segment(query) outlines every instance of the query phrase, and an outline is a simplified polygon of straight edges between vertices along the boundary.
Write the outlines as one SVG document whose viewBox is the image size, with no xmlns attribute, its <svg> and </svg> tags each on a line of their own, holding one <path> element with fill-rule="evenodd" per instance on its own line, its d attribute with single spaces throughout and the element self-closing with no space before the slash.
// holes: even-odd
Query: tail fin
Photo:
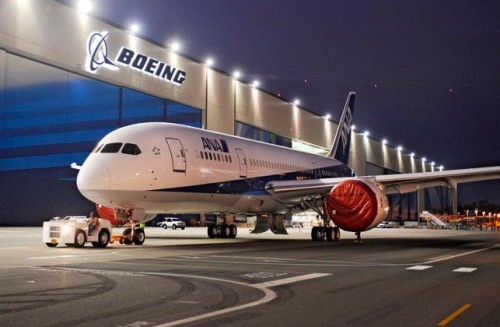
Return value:
<svg viewBox="0 0 500 327">
<path fill-rule="evenodd" d="M 332 157 L 347 165 L 348 163 L 350 146 L 352 117 L 353 117 L 354 104 L 356 93 L 351 91 L 348 95 L 339 123 L 337 131 L 335 135 L 331 149 L 327 156 Z"/>
</svg>

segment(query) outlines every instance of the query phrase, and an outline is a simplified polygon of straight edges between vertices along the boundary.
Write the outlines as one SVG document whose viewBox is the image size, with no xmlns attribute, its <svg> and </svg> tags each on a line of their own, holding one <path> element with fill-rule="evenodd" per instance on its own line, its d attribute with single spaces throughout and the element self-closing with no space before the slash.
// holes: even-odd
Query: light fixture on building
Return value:
<svg viewBox="0 0 500 327">
<path fill-rule="evenodd" d="M 356 127 L 356 125 L 351 125 L 351 130 L 354 131 L 355 131 Z"/>
<path fill-rule="evenodd" d="M 387 139 L 383 139 L 382 142 L 383 145 L 386 145 L 388 143 Z"/>
<path fill-rule="evenodd" d="M 254 80 L 252 84 L 254 88 L 255 87 L 257 87 L 261 84 L 260 83 L 258 80 Z"/>
<path fill-rule="evenodd" d="M 330 114 L 326 114 L 324 117 L 324 119 L 328 120 L 332 117 L 331 116 Z"/>
<path fill-rule="evenodd" d="M 441 165 L 438 167 L 440 171 L 443 171 L 444 167 L 445 166 Z"/>
<path fill-rule="evenodd" d="M 431 162 L 431 166 L 435 166 L 435 162 L 433 162 L 435 161 Z"/>
<path fill-rule="evenodd" d="M 295 99 L 293 102 L 293 104 L 297 106 L 300 105 L 300 100 L 299 99 Z"/>
<path fill-rule="evenodd" d="M 174 52 L 178 52 L 181 48 L 181 44 L 179 42 L 175 41 L 170 44 L 171 51 L 172 49 Z"/>
<path fill-rule="evenodd" d="M 140 30 L 140 28 L 138 24 L 134 23 L 130 26 L 130 30 L 133 34 L 137 34 Z"/>
<path fill-rule="evenodd" d="M 211 67 L 214 63 L 214 59 L 210 57 L 206 59 L 205 64 L 207 67 Z"/>
<path fill-rule="evenodd" d="M 90 1 L 84 0 L 80 0 L 77 4 L 77 10 L 82 13 L 85 14 L 86 14 L 90 13 L 92 9 L 92 5 Z"/>
<path fill-rule="evenodd" d="M 403 151 L 403 147 L 401 145 L 397 147 L 397 151 L 399 152 Z"/>
<path fill-rule="evenodd" d="M 236 80 L 237 79 L 241 76 L 241 72 L 237 70 L 233 72 L 233 76 Z"/>
<path fill-rule="evenodd" d="M 365 131 L 364 134 L 365 137 L 368 137 L 370 135 L 369 131 Z"/>
<path fill-rule="evenodd" d="M 427 160 L 426 156 L 425 158 L 424 156 L 422 159 L 423 162 L 426 162 Z"/>
<path fill-rule="evenodd" d="M 413 152 L 409 155 L 412 157 L 416 156 L 415 155 L 415 153 Z"/>
</svg>

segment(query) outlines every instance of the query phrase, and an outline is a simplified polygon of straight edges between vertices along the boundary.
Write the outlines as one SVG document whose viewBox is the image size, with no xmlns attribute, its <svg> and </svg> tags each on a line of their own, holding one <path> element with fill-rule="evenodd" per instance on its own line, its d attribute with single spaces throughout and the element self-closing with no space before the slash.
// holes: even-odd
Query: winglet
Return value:
<svg viewBox="0 0 500 327">
<path fill-rule="evenodd" d="M 351 126 L 353 114 L 355 97 L 356 93 L 351 90 L 348 95 L 339 123 L 338 128 L 333 141 L 330 151 L 327 156 L 332 157 L 336 159 L 345 164 L 348 164 L 350 144 L 351 134 Z"/>
</svg>

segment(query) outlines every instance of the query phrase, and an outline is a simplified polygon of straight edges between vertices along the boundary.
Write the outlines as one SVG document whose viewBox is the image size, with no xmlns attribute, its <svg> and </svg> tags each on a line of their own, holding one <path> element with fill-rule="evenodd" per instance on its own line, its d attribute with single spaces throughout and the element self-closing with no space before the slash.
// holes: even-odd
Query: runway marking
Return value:
<svg viewBox="0 0 500 327">
<path fill-rule="evenodd" d="M 415 266 L 414 266 L 406 268 L 406 270 L 414 270 L 421 271 L 432 268 L 434 266 L 422 265 L 417 265 Z"/>
<path fill-rule="evenodd" d="M 466 252 L 454 255 L 448 256 L 443 257 L 425 262 L 422 264 L 429 264 L 437 262 L 449 260 L 460 257 L 485 251 L 493 249 L 500 247 L 500 244 L 496 244 L 494 245 L 489 247 L 471 251 Z"/>
<path fill-rule="evenodd" d="M 477 270 L 477 268 L 467 267 L 463 267 L 453 270 L 453 272 L 470 273 L 476 270 Z"/>
<path fill-rule="evenodd" d="M 277 298 L 277 294 L 268 288 L 270 287 L 293 283 L 295 282 L 317 278 L 324 277 L 332 274 L 311 274 L 282 279 L 274 281 L 274 285 L 266 286 L 267 282 L 255 284 L 250 284 L 228 280 L 208 277 L 171 274 L 170 274 L 152 273 L 152 275 L 168 275 L 166 276 L 174 275 L 184 277 L 196 278 L 213 280 L 227 282 L 259 289 L 260 291 L 264 292 L 265 296 L 258 300 L 242 305 L 211 312 L 204 314 L 183 319 L 155 326 L 157 327 L 167 327 L 180 325 L 194 322 L 196 321 L 234 312 L 267 303 Z"/>
<path fill-rule="evenodd" d="M 107 256 L 111 253 L 97 253 L 93 252 L 95 253 L 91 253 L 83 254 L 85 253 L 66 255 L 51 256 L 39 257 L 29 257 L 25 259 L 32 260 L 40 260 L 59 259 L 78 258 L 86 257 L 103 256 Z"/>
<path fill-rule="evenodd" d="M 277 280 L 270 282 L 252 284 L 231 280 L 213 277 L 170 273 L 150 272 L 133 272 L 134 275 L 149 276 L 156 276 L 177 277 L 184 278 L 201 279 L 225 283 L 229 283 L 256 289 L 264 293 L 263 297 L 255 301 L 241 305 L 210 312 L 203 314 L 162 324 L 156 325 L 156 327 L 167 327 L 180 325 L 190 323 L 197 321 L 246 309 L 267 303 L 277 298 L 277 293 L 269 288 L 272 287 L 328 276 L 332 274 L 315 273 Z M 62 267 L 60 268 L 43 268 L 44 270 L 61 271 L 68 271 L 84 273 L 110 274 L 110 275 L 115 273 L 120 274 L 120 271 L 107 270 L 91 269 L 67 268 Z"/>
<path fill-rule="evenodd" d="M 465 304 L 450 315 L 444 319 L 440 322 L 438 324 L 439 327 L 445 326 L 450 322 L 461 314 L 466 310 L 471 307 L 471 304 Z"/>
<path fill-rule="evenodd" d="M 207 256 L 202 260 L 198 260 L 181 257 L 158 258 L 157 260 L 170 261 L 190 261 L 200 263 L 211 263 L 234 264 L 257 265 L 267 265 L 271 263 L 276 266 L 289 266 L 312 267 L 395 267 L 408 266 L 408 263 L 371 263 L 340 261 L 330 261 L 308 260 L 286 259 L 282 259 L 276 258 L 272 260 L 269 258 L 265 259 L 256 257 L 220 256 Z M 227 260 L 212 260 L 209 258 L 216 258 L 220 259 L 224 258 L 229 259 L 247 259 L 248 261 L 237 260 L 233 261 Z"/>
<path fill-rule="evenodd" d="M 263 287 L 268 288 L 282 285 L 289 284 L 297 282 L 302 281 L 319 278 L 331 275 L 332 274 L 316 273 L 312 273 L 310 274 L 304 275 L 286 278 L 280 279 L 278 280 L 268 281 L 256 284 L 253 284 L 253 286 Z"/>
</svg>

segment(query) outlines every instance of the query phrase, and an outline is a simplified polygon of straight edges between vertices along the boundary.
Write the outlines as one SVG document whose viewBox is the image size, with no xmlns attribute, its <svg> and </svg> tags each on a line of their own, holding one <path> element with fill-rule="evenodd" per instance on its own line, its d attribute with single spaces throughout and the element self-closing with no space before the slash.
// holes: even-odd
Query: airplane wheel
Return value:
<svg viewBox="0 0 500 327">
<path fill-rule="evenodd" d="M 207 231 L 209 239 L 210 238 L 215 238 L 215 226 L 213 225 L 208 225 Z"/>
<path fill-rule="evenodd" d="M 84 231 L 82 230 L 77 230 L 75 236 L 75 241 L 74 246 L 78 248 L 80 248 L 84 246 L 86 242 L 86 236 Z"/>
<path fill-rule="evenodd" d="M 332 242 L 334 237 L 333 234 L 333 227 L 327 227 L 326 230 L 326 235 L 327 241 Z"/>
<path fill-rule="evenodd" d="M 144 242 L 146 238 L 144 231 L 141 229 L 136 229 L 134 233 L 134 237 L 133 242 L 137 245 L 142 245 Z"/>
<path fill-rule="evenodd" d="M 319 241 L 319 227 L 316 226 L 312 228 L 311 233 L 311 237 L 312 241 Z"/>
<path fill-rule="evenodd" d="M 133 242 L 130 238 L 131 230 L 132 229 L 128 228 L 123 231 L 123 243 L 127 244 L 125 245 L 129 245 L 133 244 Z"/>
<path fill-rule="evenodd" d="M 232 223 L 229 227 L 229 238 L 234 238 L 232 239 L 236 238 L 237 234 L 237 227 L 233 224 Z"/>
<path fill-rule="evenodd" d="M 221 231 L 220 236 L 223 238 L 228 238 L 230 235 L 230 230 L 229 225 L 225 224 L 222 224 L 220 228 L 222 229 L 220 229 Z"/>
<path fill-rule="evenodd" d="M 333 227 L 333 238 L 335 242 L 338 242 L 340 239 L 340 231 L 339 227 Z"/>
<path fill-rule="evenodd" d="M 55 247 L 59 244 L 57 243 L 47 243 L 45 244 L 49 247 Z"/>
</svg>

